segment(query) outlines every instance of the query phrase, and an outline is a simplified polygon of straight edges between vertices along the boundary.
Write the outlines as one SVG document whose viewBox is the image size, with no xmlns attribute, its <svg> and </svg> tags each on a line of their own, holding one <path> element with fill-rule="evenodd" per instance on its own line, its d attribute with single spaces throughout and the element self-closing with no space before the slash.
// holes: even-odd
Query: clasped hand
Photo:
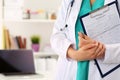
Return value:
<svg viewBox="0 0 120 80">
<path fill-rule="evenodd" d="M 100 42 L 96 41 L 85 35 L 81 33 L 78 33 L 79 37 L 78 35 L 79 42 L 78 47 L 79 45 L 79 49 L 77 51 L 77 55 L 76 60 L 80 61 L 91 60 L 99 58 L 103 58 L 105 54 L 105 48 L 104 44 L 103 44 Z"/>
</svg>

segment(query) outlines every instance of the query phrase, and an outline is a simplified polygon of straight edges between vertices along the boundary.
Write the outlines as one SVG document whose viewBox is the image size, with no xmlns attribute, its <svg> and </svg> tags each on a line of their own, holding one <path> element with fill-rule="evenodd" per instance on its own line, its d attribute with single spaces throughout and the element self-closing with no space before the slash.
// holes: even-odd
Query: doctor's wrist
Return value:
<svg viewBox="0 0 120 80">
<path fill-rule="evenodd" d="M 71 46 L 73 45 L 69 46 L 68 50 L 67 51 L 67 58 L 70 58 L 76 60 L 76 58 L 77 54 L 76 56 L 77 51 Z"/>
</svg>

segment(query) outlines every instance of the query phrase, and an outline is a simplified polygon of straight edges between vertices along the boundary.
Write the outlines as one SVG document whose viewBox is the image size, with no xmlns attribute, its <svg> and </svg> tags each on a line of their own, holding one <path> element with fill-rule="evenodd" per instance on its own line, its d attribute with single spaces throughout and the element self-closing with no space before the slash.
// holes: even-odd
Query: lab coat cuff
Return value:
<svg viewBox="0 0 120 80">
<path fill-rule="evenodd" d="M 67 45 L 66 50 L 65 52 L 67 53 L 63 56 L 69 61 L 74 60 L 72 59 L 67 57 L 68 48 L 72 45 L 73 47 L 73 43 L 70 41 L 65 45 Z"/>
<path fill-rule="evenodd" d="M 66 58 L 68 61 L 72 61 L 74 60 L 68 57 L 67 56 L 67 52 L 66 54 Z M 74 48 L 74 44 L 70 44 L 68 48 L 71 46 Z"/>
<path fill-rule="evenodd" d="M 106 47 L 105 55 L 103 61 L 103 63 L 108 63 L 109 62 L 110 54 L 111 50 L 110 52 L 110 46 L 109 45 L 105 45 Z"/>
</svg>

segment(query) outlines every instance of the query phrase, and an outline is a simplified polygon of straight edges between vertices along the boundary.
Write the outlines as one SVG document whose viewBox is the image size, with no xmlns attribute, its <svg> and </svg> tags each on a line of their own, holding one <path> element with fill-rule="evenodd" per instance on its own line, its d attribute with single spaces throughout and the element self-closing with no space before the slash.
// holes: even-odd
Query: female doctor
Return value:
<svg viewBox="0 0 120 80">
<path fill-rule="evenodd" d="M 120 69 L 118 69 L 107 76 L 103 78 L 101 78 L 100 74 L 93 60 L 96 59 L 103 59 L 103 62 L 107 64 L 116 63 L 120 63 L 120 44 L 112 45 L 105 45 L 100 42 L 94 40 L 87 36 L 81 33 L 84 33 L 82 28 L 81 23 L 78 18 L 83 15 L 87 13 L 97 9 L 101 7 L 106 4 L 108 4 L 115 0 L 63 0 L 62 3 L 57 20 L 53 29 L 53 33 L 51 37 L 51 45 L 55 52 L 59 54 L 58 64 L 57 69 L 56 76 L 55 80 L 119 80 L 120 78 Z M 111 54 L 108 52 L 113 52 L 113 54 Z M 118 3 L 120 2 L 119 0 Z"/>
</svg>

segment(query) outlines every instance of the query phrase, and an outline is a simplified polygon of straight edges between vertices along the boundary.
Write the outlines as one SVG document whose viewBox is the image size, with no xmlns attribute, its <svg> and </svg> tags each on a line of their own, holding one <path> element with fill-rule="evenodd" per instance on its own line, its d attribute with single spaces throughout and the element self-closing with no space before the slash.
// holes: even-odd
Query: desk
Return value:
<svg viewBox="0 0 120 80">
<path fill-rule="evenodd" d="M 51 60 L 49 61 L 48 62 L 49 58 L 48 60 L 47 58 L 48 63 L 49 62 L 51 63 L 48 65 L 45 65 L 46 63 L 45 64 L 46 60 L 45 59 L 43 59 L 39 58 L 39 55 L 37 54 L 38 57 L 34 57 L 35 67 L 36 73 L 38 73 L 38 75 L 32 75 L 28 76 L 28 75 L 23 76 L 25 75 L 20 76 L 22 75 L 9 76 L 5 76 L 1 74 L 0 75 L 0 80 L 53 80 L 53 76 L 55 75 L 56 61 L 54 59 L 50 59 Z M 47 69 L 43 67 L 47 67 L 46 66 L 48 67 L 48 70 L 45 70 Z"/>
<path fill-rule="evenodd" d="M 23 76 L 25 75 L 20 76 L 22 75 L 17 76 L 19 75 L 13 76 L 5 76 L 1 74 L 0 75 L 0 80 L 53 80 L 52 76 L 54 76 L 50 73 L 52 72 L 47 72 L 43 74 L 33 75 L 27 76 L 29 75 Z"/>
</svg>

